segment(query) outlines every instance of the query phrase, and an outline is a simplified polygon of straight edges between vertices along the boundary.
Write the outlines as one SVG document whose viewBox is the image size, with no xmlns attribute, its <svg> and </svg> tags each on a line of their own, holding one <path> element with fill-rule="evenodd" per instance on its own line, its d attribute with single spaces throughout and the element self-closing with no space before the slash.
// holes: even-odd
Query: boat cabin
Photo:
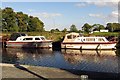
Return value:
<svg viewBox="0 0 120 80">
<path fill-rule="evenodd" d="M 10 38 L 9 41 L 13 41 L 22 42 L 20 41 L 25 42 L 39 41 L 45 41 L 47 39 L 43 36 L 28 36 L 27 34 L 21 33 L 13 33 Z"/>
<path fill-rule="evenodd" d="M 18 41 L 24 41 L 22 42 L 27 41 L 43 41 L 47 39 L 43 36 L 22 36 L 20 37 L 19 37 L 15 40 Z"/>
<path fill-rule="evenodd" d="M 73 33 L 66 34 L 65 38 L 64 38 L 63 42 L 69 42 L 74 41 L 75 38 L 80 37 L 79 33 L 77 33 L 71 32 Z"/>
<path fill-rule="evenodd" d="M 16 33 L 14 34 L 12 34 L 10 40 L 6 42 L 6 47 L 11 48 L 52 48 L 52 40 L 48 40 L 43 36 L 28 36 L 25 34 L 18 33 L 20 34 Z"/>
<path fill-rule="evenodd" d="M 80 49 L 78 50 L 82 49 L 80 50 L 85 49 L 96 49 L 94 50 L 99 49 L 117 49 L 115 48 L 116 42 L 109 42 L 105 37 L 101 37 L 95 36 L 97 37 L 93 36 L 95 37 L 92 36 L 86 37 L 79 35 L 79 33 L 70 33 L 66 34 L 66 35 L 62 43 L 61 44 L 61 48 L 64 49 Z"/>
<path fill-rule="evenodd" d="M 108 40 L 104 37 L 84 37 L 82 36 L 78 33 L 68 33 L 70 34 L 66 34 L 66 35 L 63 42 L 108 42 Z"/>
</svg>

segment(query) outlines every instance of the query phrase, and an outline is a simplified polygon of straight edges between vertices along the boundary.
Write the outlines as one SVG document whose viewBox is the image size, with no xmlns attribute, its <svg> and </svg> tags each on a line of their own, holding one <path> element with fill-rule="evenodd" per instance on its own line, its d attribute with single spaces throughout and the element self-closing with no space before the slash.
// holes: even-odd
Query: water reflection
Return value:
<svg viewBox="0 0 120 80">
<path fill-rule="evenodd" d="M 115 51 L 111 51 L 110 49 L 110 51 L 106 50 L 102 51 L 88 50 L 81 50 L 83 51 L 75 50 L 64 50 L 62 51 L 64 56 L 65 60 L 71 64 L 76 65 L 74 68 L 78 70 L 79 68 L 79 70 L 88 71 L 101 72 L 105 72 L 118 73 L 119 66 L 118 65 L 118 59 L 119 61 L 118 57 L 119 59 L 118 55 L 117 57 Z"/>
<path fill-rule="evenodd" d="M 77 50 L 63 50 L 62 52 L 64 56 L 65 60 L 73 64 L 75 63 L 76 65 L 77 62 L 84 61 L 91 61 L 95 62 L 102 61 L 105 59 L 109 59 L 108 58 L 113 60 L 118 58 L 115 57 L 117 57 L 115 53 L 115 51 L 98 51 L 92 50 L 94 51 L 90 50 L 85 50 L 81 51 Z"/>
<path fill-rule="evenodd" d="M 18 62 L 24 64 L 30 64 L 35 62 L 36 61 L 45 57 L 49 57 L 52 56 L 52 51 L 51 50 L 39 49 L 20 49 L 6 48 L 7 49 L 3 49 L 2 59 L 3 57 L 2 62 L 5 63 L 14 63 Z"/>
<path fill-rule="evenodd" d="M 5 63 L 17 63 L 31 65 L 38 66 L 42 66 L 55 67 L 65 69 L 71 69 L 85 71 L 102 72 L 112 73 L 116 73 L 120 72 L 119 68 L 119 64 L 118 64 L 120 61 L 119 51 L 106 50 L 102 51 L 88 50 L 81 50 L 83 51 L 77 50 L 68 50 L 54 51 L 47 49 L 20 49 L 6 48 L 8 49 L 3 49 L 2 62 Z"/>
</svg>

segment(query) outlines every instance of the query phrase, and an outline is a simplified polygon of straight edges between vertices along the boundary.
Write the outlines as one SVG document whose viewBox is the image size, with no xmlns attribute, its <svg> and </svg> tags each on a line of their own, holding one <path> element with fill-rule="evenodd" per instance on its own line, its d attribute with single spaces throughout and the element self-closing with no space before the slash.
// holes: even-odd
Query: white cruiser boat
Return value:
<svg viewBox="0 0 120 80">
<path fill-rule="evenodd" d="M 67 33 L 62 43 L 61 44 L 61 48 L 68 49 L 116 49 L 116 48 L 115 45 L 116 47 L 116 42 L 110 41 L 109 41 L 104 37 L 84 37 L 79 35 L 79 33 L 69 33 L 68 35 Z"/>
<path fill-rule="evenodd" d="M 13 33 L 10 38 L 9 41 L 6 41 L 6 47 L 8 48 L 12 47 L 13 48 L 52 48 L 52 41 L 51 40 L 47 40 L 44 36 L 27 36 L 26 34 L 22 33 Z"/>
</svg>

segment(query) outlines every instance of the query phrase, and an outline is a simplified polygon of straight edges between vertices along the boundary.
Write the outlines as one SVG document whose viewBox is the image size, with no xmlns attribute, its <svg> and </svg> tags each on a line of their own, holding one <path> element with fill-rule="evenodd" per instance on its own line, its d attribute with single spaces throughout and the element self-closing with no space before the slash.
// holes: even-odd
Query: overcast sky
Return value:
<svg viewBox="0 0 120 80">
<path fill-rule="evenodd" d="M 48 30 L 55 28 L 62 30 L 65 28 L 69 29 L 72 24 L 74 24 L 76 25 L 78 29 L 82 29 L 81 28 L 85 23 L 94 24 L 101 24 L 106 25 L 106 23 L 111 22 L 118 22 L 118 0 L 103 0 L 99 1 L 89 0 L 76 0 L 73 2 L 70 0 L 62 0 L 58 2 L 53 0 L 45 0 L 44 2 L 40 0 L 30 0 L 28 1 L 26 0 L 26 2 L 21 0 L 20 2 L 16 2 L 8 0 L 4 0 L 3 2 L 2 0 L 2 8 L 9 7 L 13 8 L 15 12 L 19 12 L 22 11 L 22 12 L 32 16 L 37 17 L 44 22 L 45 26 L 45 29 Z"/>
</svg>

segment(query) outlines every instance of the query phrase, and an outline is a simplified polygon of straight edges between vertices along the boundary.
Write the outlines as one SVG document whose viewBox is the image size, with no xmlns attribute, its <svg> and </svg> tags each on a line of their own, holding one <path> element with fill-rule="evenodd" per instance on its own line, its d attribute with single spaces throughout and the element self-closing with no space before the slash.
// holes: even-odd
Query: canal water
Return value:
<svg viewBox="0 0 120 80">
<path fill-rule="evenodd" d="M 99 51 L 93 50 L 69 50 L 71 49 L 65 50 L 55 51 L 47 49 L 19 49 L 8 48 L 4 49 L 0 49 L 2 52 L 2 63 L 10 63 L 14 64 L 17 63 L 25 65 L 43 66 L 48 67 L 53 67 L 68 70 L 85 71 L 94 72 L 111 73 L 115 73 L 115 74 L 120 72 L 120 50 L 97 50 Z"/>
</svg>

